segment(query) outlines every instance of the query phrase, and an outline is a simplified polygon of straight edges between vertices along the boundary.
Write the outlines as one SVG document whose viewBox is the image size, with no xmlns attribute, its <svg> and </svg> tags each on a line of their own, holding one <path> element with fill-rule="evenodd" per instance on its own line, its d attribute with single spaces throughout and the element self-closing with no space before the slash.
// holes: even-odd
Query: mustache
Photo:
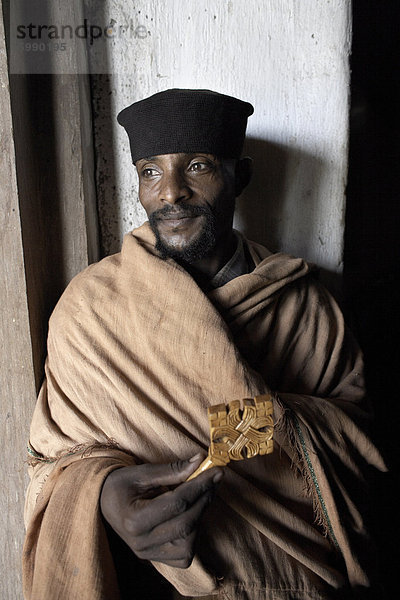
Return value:
<svg viewBox="0 0 400 600">
<path fill-rule="evenodd" d="M 182 218 L 193 217 L 201 215 L 211 216 L 213 214 L 211 210 L 208 206 L 194 206 L 189 204 L 183 203 L 179 203 L 179 206 L 176 208 L 172 206 L 166 206 L 153 212 L 150 216 L 149 219 L 154 222 L 154 221 L 161 220 L 166 217 L 171 217 L 175 216 L 178 218 Z"/>
</svg>

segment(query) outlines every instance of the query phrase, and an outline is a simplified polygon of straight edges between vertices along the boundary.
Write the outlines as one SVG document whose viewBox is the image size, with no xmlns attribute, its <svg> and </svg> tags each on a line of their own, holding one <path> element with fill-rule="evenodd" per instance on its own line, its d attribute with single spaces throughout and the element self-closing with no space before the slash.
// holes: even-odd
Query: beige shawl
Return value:
<svg viewBox="0 0 400 600">
<path fill-rule="evenodd" d="M 201 527 L 198 552 L 189 570 L 154 565 L 184 595 L 220 594 L 224 598 L 256 600 L 270 596 L 277 599 L 334 597 L 335 590 L 369 586 L 369 542 L 360 511 L 364 490 L 364 471 L 368 463 L 384 469 L 381 459 L 366 435 L 368 412 L 364 399 L 361 356 L 332 297 L 309 276 L 309 268 L 304 261 L 281 254 L 272 255 L 259 245 L 248 243 L 257 269 L 205 295 L 190 276 L 172 260 L 163 261 L 157 256 L 150 227 L 146 224 L 125 237 L 122 252 L 89 267 L 71 282 L 50 319 L 46 375 L 31 426 L 32 479 L 26 503 L 27 534 L 23 557 L 24 588 L 26 600 L 56 599 L 111 600 L 119 598 L 116 576 L 99 507 L 99 496 L 103 480 L 112 469 L 137 462 L 165 462 L 188 457 L 208 446 L 207 406 L 274 390 L 280 397 L 275 401 L 276 451 L 271 455 L 231 464 Z"/>
</svg>

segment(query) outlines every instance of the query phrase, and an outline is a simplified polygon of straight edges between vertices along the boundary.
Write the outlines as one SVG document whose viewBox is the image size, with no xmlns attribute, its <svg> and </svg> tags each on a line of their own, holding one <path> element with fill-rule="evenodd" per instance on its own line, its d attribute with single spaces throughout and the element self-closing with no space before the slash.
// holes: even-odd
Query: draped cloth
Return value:
<svg viewBox="0 0 400 600">
<path fill-rule="evenodd" d="M 213 503 L 208 507 L 200 529 L 196 555 L 190 568 L 182 570 L 155 563 L 155 567 L 184 595 L 195 597 L 210 595 L 236 600 L 344 598 L 346 589 L 368 589 L 372 573 L 369 536 L 363 521 L 366 475 L 369 465 L 384 469 L 383 461 L 368 437 L 369 408 L 364 396 L 361 355 L 332 297 L 310 275 L 311 268 L 301 259 L 271 253 L 257 244 L 246 242 L 257 268 L 206 294 L 173 259 L 161 260 L 156 252 L 152 233 L 147 223 L 126 236 L 121 252 L 87 268 L 70 283 L 50 318 L 45 380 L 40 392 L 31 427 L 30 451 L 34 456 L 26 505 L 27 533 L 22 557 L 25 600 L 57 599 L 117 600 L 119 596 L 116 572 L 99 506 L 102 483 L 111 470 L 132 464 L 167 462 L 192 456 L 209 445 L 207 406 L 270 392 L 274 395 L 275 451 L 270 455 L 230 464 Z"/>
</svg>

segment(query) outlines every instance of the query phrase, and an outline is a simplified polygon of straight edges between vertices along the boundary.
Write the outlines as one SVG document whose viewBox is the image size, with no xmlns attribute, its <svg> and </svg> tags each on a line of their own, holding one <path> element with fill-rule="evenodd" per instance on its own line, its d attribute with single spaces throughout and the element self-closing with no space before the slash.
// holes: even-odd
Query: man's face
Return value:
<svg viewBox="0 0 400 600">
<path fill-rule="evenodd" d="M 157 156 L 139 160 L 136 164 L 139 178 L 139 198 L 148 216 L 151 227 L 156 236 L 156 247 L 164 257 L 168 256 L 189 263 L 193 263 L 212 254 L 216 244 L 231 234 L 235 199 L 235 159 L 219 159 L 212 155 L 204 153 L 178 153 Z"/>
</svg>

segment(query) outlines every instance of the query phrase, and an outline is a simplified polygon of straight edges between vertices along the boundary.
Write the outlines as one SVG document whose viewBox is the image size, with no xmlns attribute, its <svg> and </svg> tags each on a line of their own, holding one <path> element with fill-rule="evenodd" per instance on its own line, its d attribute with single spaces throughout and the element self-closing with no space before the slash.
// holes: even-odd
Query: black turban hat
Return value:
<svg viewBox="0 0 400 600">
<path fill-rule="evenodd" d="M 140 159 L 163 154 L 204 152 L 223 158 L 240 158 L 244 142 L 247 120 L 254 110 L 251 104 L 230 96 L 207 90 L 171 89 L 153 95 L 143 100 L 133 103 L 118 114 L 118 122 L 126 129 L 129 139 L 133 163 Z"/>
</svg>

